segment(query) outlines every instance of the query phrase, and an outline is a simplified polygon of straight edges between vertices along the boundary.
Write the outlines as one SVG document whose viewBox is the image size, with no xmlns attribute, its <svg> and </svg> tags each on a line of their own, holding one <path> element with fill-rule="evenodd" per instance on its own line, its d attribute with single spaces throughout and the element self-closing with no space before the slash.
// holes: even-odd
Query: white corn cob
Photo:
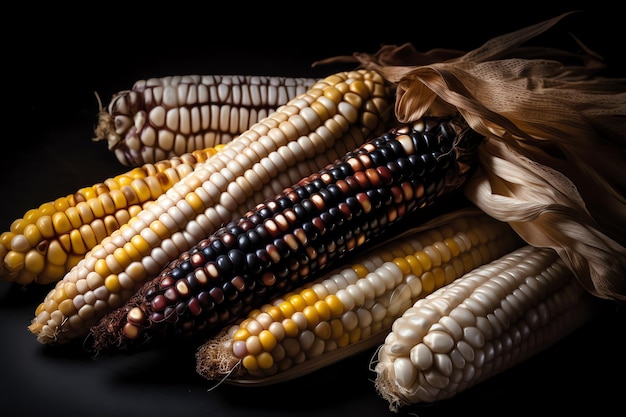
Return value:
<svg viewBox="0 0 626 417">
<path fill-rule="evenodd" d="M 521 362 L 532 355 L 550 346 L 591 319 L 595 311 L 594 299 L 583 288 L 554 250 L 525 246 L 489 264 L 479 267 L 450 284 L 419 300 L 393 323 L 392 329 L 378 352 L 378 360 L 375 366 L 376 378 L 375 385 L 381 396 L 387 400 L 392 411 L 409 404 L 428 403 L 449 398 Z"/>
</svg>

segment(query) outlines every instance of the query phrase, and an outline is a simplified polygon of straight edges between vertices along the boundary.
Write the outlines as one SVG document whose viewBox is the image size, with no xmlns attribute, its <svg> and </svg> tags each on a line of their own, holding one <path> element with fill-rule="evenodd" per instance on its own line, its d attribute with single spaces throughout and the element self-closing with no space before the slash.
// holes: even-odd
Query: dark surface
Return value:
<svg viewBox="0 0 626 417">
<path fill-rule="evenodd" d="M 307 4 L 288 24 L 269 12 L 278 6 L 243 14 L 241 4 L 215 12 L 183 11 L 182 5 L 158 6 L 154 3 L 144 8 L 104 4 L 90 12 L 37 6 L 37 14 L 15 12 L 16 28 L 2 38 L 9 41 L 5 53 L 5 121 L 11 130 L 3 140 L 3 166 L 0 178 L 0 229 L 4 230 L 28 209 L 125 171 L 103 142 L 91 142 L 98 106 L 94 91 L 106 102 L 113 93 L 128 88 L 138 79 L 165 75 L 203 73 L 325 76 L 332 68 L 309 68 L 313 61 L 331 56 L 376 51 L 381 44 L 413 43 L 421 52 L 436 47 L 470 50 L 494 37 L 576 8 L 513 6 L 517 8 L 489 13 L 474 3 L 453 11 L 450 4 L 415 6 L 415 10 L 400 10 L 385 2 L 378 9 L 356 13 L 346 7 Z M 48 415 L 125 416 L 296 416 L 394 415 L 376 393 L 370 368 L 371 350 L 288 383 L 267 387 L 241 387 L 222 385 L 209 392 L 212 385 L 195 374 L 194 347 L 182 345 L 130 355 L 94 359 L 78 345 L 56 348 L 39 344 L 27 328 L 36 307 L 50 288 L 20 287 L 0 282 L 0 358 L 2 380 L 0 413 L 4 416 Z M 424 417 L 465 413 L 484 415 L 526 415 L 544 413 L 609 415 L 622 408 L 625 366 L 621 349 L 625 334 L 623 309 L 611 308 L 607 314 L 518 366 L 450 399 L 437 404 L 409 407 L 398 414 Z M 622 50 L 625 30 L 618 10 L 605 9 L 595 2 L 551 31 L 551 39 L 573 45 L 565 32 L 570 31 L 607 59 L 610 75 L 624 76 Z"/>
</svg>

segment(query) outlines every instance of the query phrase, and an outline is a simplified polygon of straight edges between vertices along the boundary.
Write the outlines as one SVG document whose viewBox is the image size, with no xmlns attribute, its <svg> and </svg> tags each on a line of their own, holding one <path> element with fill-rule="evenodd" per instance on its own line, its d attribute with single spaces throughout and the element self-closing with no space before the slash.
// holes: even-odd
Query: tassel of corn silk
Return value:
<svg viewBox="0 0 626 417">
<path fill-rule="evenodd" d="M 525 42 L 549 29 L 571 13 L 567 13 L 542 22 L 492 39 L 473 51 L 460 55 L 457 51 L 420 53 L 408 43 L 400 47 L 384 46 L 376 55 L 354 54 L 353 58 L 367 68 L 375 69 L 397 85 L 395 110 L 398 120 L 406 122 L 423 116 L 453 109 L 459 112 L 473 129 L 487 138 L 480 150 L 479 172 L 464 187 L 465 195 L 476 205 L 497 219 L 508 222 L 531 245 L 555 249 L 588 291 L 600 298 L 626 301 L 626 176 L 624 170 L 626 159 L 626 78 L 610 78 L 599 75 L 605 67 L 599 57 L 578 41 L 582 54 L 574 54 L 560 49 L 523 46 Z"/>
<path fill-rule="evenodd" d="M 347 254 L 353 252 L 411 213 L 433 205 L 444 196 L 459 188 L 473 171 L 476 163 L 476 151 L 483 138 L 467 127 L 461 117 L 449 116 L 438 118 L 428 117 L 394 128 L 354 149 L 316 173 L 303 178 L 274 197 L 266 200 L 238 219 L 230 222 L 202 240 L 169 264 L 158 277 L 148 281 L 123 305 L 101 319 L 91 330 L 94 351 L 118 351 L 141 347 L 175 337 L 204 336 L 234 322 L 252 309 L 302 284 L 315 274 L 333 266 Z"/>
</svg>

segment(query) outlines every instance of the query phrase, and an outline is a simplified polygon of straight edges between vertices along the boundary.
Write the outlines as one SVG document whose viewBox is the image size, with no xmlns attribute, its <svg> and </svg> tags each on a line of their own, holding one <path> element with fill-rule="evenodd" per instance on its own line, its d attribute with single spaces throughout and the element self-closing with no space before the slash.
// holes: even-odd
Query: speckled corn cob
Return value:
<svg viewBox="0 0 626 417">
<path fill-rule="evenodd" d="M 408 230 L 400 236 L 393 237 L 351 260 L 350 265 L 329 273 L 302 287 L 250 312 L 244 320 L 221 331 L 214 337 L 202 344 L 196 353 L 198 374 L 210 380 L 239 384 L 256 385 L 274 384 L 298 377 L 382 343 L 395 320 L 417 300 L 446 285 L 476 267 L 489 262 L 521 245 L 521 241 L 508 224 L 496 221 L 477 210 L 458 210 L 433 220 L 434 228 Z"/>
<path fill-rule="evenodd" d="M 81 188 L 74 193 L 43 204 L 37 208 L 29 210 L 10 225 L 10 229 L 0 234 L 0 279 L 24 285 L 32 283 L 49 284 L 59 280 L 84 257 L 86 253 L 141 211 L 144 206 L 157 198 L 194 169 L 196 165 L 205 161 L 216 153 L 223 145 L 199 150 L 150 164 L 146 164 L 88 187 Z"/>
<path fill-rule="evenodd" d="M 354 251 L 412 212 L 434 204 L 441 197 L 461 186 L 476 164 L 476 149 L 483 138 L 467 127 L 462 118 L 423 118 L 411 124 L 399 127 L 367 142 L 318 172 L 306 177 L 205 238 L 170 264 L 158 277 L 145 283 L 127 303 L 106 316 L 92 329 L 95 351 L 119 349 L 123 350 L 172 337 L 194 337 L 216 331 L 240 318 L 249 311 L 302 284 L 313 275 L 339 262 L 346 254 Z"/>
<path fill-rule="evenodd" d="M 41 343 L 61 344 L 87 335 L 90 327 L 106 314 L 123 305 L 146 280 L 159 274 L 163 267 L 199 241 L 233 219 L 237 218 L 260 202 L 333 161 L 348 151 L 364 143 L 367 137 L 385 131 L 392 116 L 394 99 L 393 91 L 380 75 L 372 71 L 361 70 L 337 73 L 317 82 L 308 92 L 295 98 L 224 146 L 216 155 L 199 166 L 92 250 L 56 284 L 37 308 L 29 329 Z"/>
<path fill-rule="evenodd" d="M 94 140 L 107 140 L 109 148 L 123 165 L 134 166 L 150 163 L 197 150 L 228 142 L 293 98 L 305 93 L 318 80 L 310 78 L 240 75 L 185 75 L 149 79 L 137 81 L 130 90 L 121 91 L 114 95 L 106 109 L 101 110 Z"/>
</svg>

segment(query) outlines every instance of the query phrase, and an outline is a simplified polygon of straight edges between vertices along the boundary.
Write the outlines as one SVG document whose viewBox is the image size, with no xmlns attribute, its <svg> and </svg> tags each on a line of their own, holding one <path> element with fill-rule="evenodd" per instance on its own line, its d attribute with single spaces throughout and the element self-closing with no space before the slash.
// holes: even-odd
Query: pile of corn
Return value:
<svg viewBox="0 0 626 417">
<path fill-rule="evenodd" d="M 267 77 L 171 77 L 138 82 L 132 90 L 115 95 L 107 111 L 101 110 L 98 139 L 106 138 L 122 164 L 135 166 L 124 174 L 29 210 L 0 236 L 0 276 L 19 285 L 52 283 L 53 287 L 37 307 L 29 329 L 40 343 L 57 346 L 88 339 L 94 352 L 140 351 L 174 338 L 197 344 L 197 373 L 208 380 L 245 385 L 264 385 L 292 379 L 378 345 L 374 355 L 375 387 L 393 411 L 411 404 L 447 399 L 546 348 L 589 321 L 598 311 L 599 306 L 555 250 L 528 245 L 507 222 L 497 220 L 460 198 L 463 188 L 481 164 L 477 156 L 486 138 L 472 129 L 459 113 L 421 117 L 402 124 L 393 115 L 397 87 L 374 70 L 362 69 L 334 74 L 320 80 Z"/>
</svg>

